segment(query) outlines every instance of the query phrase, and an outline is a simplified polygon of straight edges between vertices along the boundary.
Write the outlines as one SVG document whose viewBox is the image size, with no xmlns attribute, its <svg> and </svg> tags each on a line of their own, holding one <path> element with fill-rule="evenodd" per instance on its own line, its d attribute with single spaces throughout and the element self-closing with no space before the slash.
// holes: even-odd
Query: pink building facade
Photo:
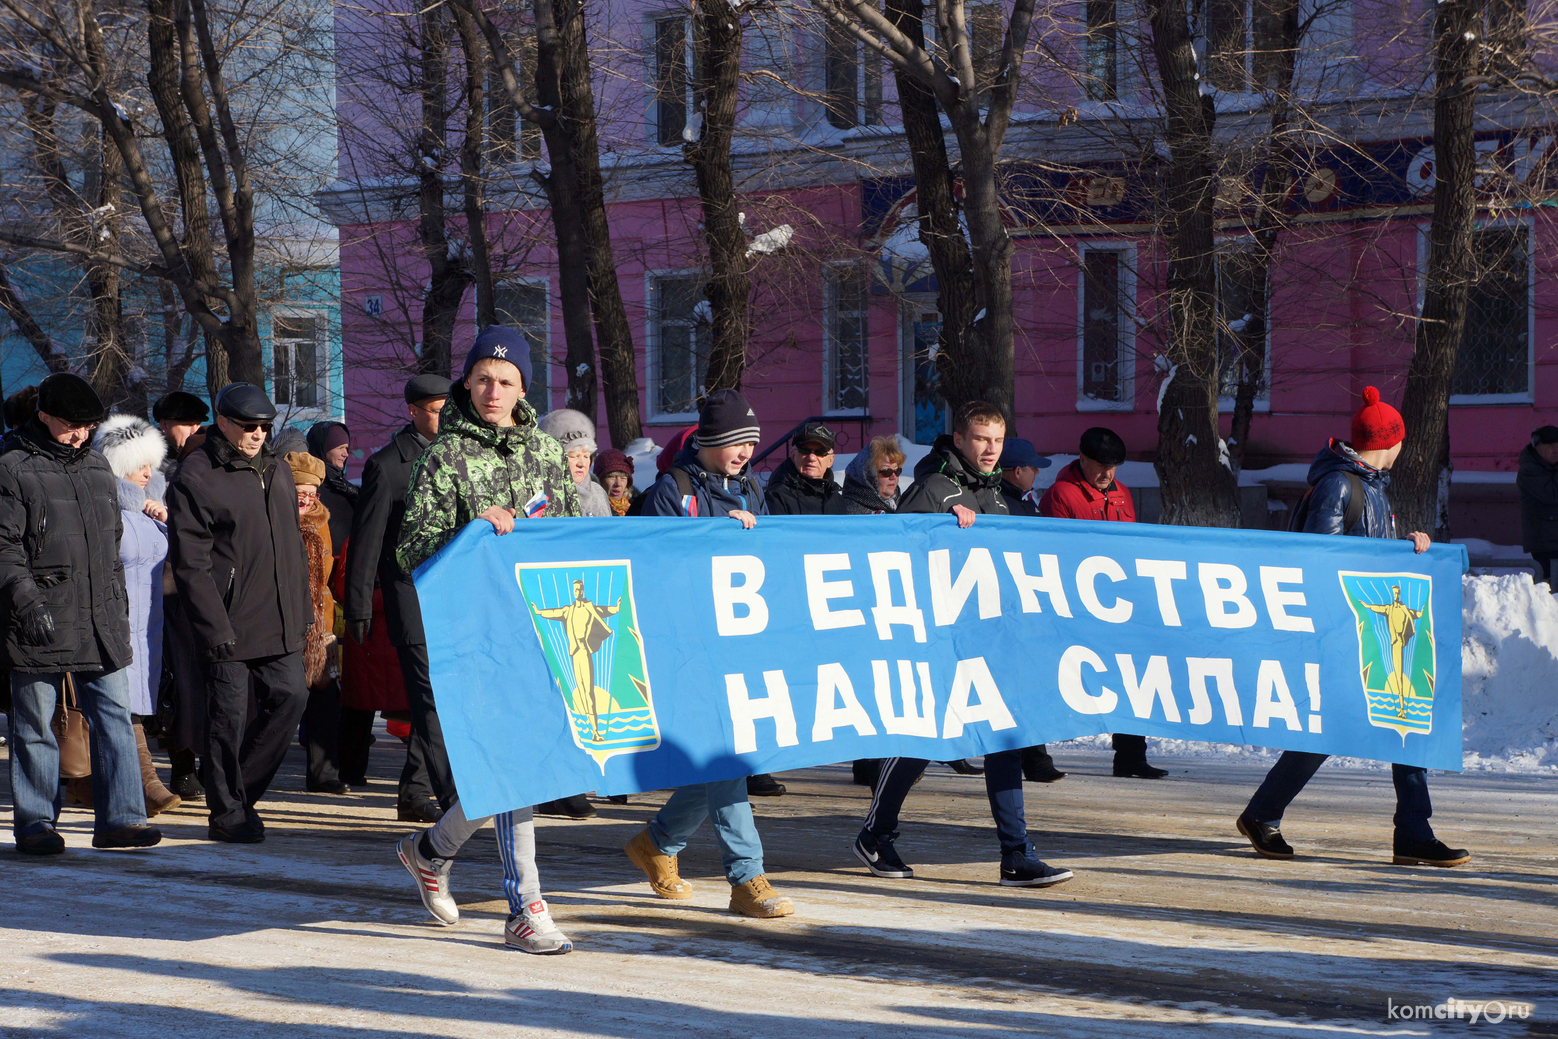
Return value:
<svg viewBox="0 0 1558 1039">
<path fill-rule="evenodd" d="M 1253 307 L 1249 200 L 1261 186 L 1261 163 L 1236 159 L 1269 120 L 1260 82 L 1261 24 L 1249 0 L 1213 0 L 1226 8 L 1217 40 L 1201 43 L 1230 157 L 1219 188 L 1219 301 L 1230 361 L 1242 336 L 1259 336 L 1267 364 L 1244 466 L 1308 460 L 1329 435 L 1343 436 L 1364 385 L 1400 403 L 1424 274 L 1433 181 L 1430 107 L 1421 90 L 1429 11 L 1383 4 L 1330 5 L 1318 12 L 1300 53 L 1298 94 L 1314 132 L 1289 199 L 1264 308 Z M 769 70 L 748 84 L 735 165 L 752 243 L 753 327 L 745 385 L 771 441 L 809 416 L 830 416 L 843 432 L 842 451 L 887 432 L 926 444 L 948 421 L 934 388 L 935 285 L 914 232 L 913 190 L 890 74 L 824 32 L 804 7 L 749 28 L 748 70 Z M 1017 429 L 1045 452 L 1071 452 L 1085 426 L 1113 426 L 1140 460 L 1152 459 L 1162 378 L 1164 260 L 1153 156 L 1162 151 L 1143 38 L 1126 2 L 1050 4 L 1006 147 L 1008 223 L 1015 238 Z M 634 327 L 644 434 L 662 442 L 694 419 L 708 337 L 697 193 L 680 144 L 695 128 L 686 78 L 686 11 L 636 0 L 602 6 L 590 28 L 602 56 L 597 85 L 612 234 L 622 292 Z M 1533 427 L 1558 421 L 1558 314 L 1547 172 L 1558 116 L 1494 97 L 1479 120 L 1479 152 L 1488 166 L 1472 313 L 1451 409 L 1452 457 L 1458 471 L 1510 472 Z M 419 246 L 412 167 L 417 97 L 393 93 L 367 66 L 343 58 L 339 96 L 342 180 L 322 199 L 340 227 L 347 418 L 363 450 L 381 442 L 404 420 L 398 390 L 413 362 L 428 267 Z M 499 312 L 530 334 L 538 373 L 532 399 L 543 410 L 565 404 L 562 331 L 549 220 L 529 171 L 544 158 L 523 131 L 488 191 Z M 338 8 L 338 38 L 386 31 L 352 9 Z M 474 330 L 474 296 L 467 293 L 455 364 Z M 459 214 L 458 186 L 450 180 L 450 209 Z"/>
</svg>

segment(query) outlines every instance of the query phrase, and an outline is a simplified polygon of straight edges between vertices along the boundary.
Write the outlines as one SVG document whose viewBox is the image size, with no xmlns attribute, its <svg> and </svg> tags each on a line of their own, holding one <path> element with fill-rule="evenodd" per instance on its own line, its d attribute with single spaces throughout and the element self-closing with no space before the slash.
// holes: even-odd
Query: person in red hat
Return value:
<svg viewBox="0 0 1558 1039">
<path fill-rule="evenodd" d="M 1386 494 L 1390 469 L 1401 452 L 1407 429 L 1398 410 L 1381 401 L 1377 388 L 1370 386 L 1363 391 L 1363 405 L 1352 418 L 1352 442 L 1333 439 L 1318 453 L 1307 476 L 1310 487 L 1296 509 L 1290 528 L 1314 534 L 1380 538 L 1396 538 L 1395 518 Z M 1282 754 L 1235 823 L 1239 832 L 1249 839 L 1259 857 L 1290 860 L 1295 854 L 1279 830 L 1284 811 L 1328 756 L 1310 752 L 1287 751 Z M 1469 860 L 1469 851 L 1449 848 L 1435 836 L 1429 821 L 1432 811 L 1424 767 L 1393 764 L 1392 776 L 1397 798 L 1393 845 L 1395 865 L 1457 866 Z M 1421 531 L 1408 535 L 1418 553 L 1427 550 L 1431 539 Z"/>
</svg>

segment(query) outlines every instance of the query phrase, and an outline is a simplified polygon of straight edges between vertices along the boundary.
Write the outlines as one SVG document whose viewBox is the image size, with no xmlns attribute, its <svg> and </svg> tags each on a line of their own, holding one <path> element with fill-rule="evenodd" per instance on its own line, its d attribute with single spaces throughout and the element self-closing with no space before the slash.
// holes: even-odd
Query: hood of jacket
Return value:
<svg viewBox="0 0 1558 1039">
<path fill-rule="evenodd" d="M 763 493 L 753 478 L 750 465 L 744 466 L 740 473 L 734 476 L 715 474 L 705 469 L 698 460 L 697 451 L 690 446 L 684 446 L 675 459 L 672 465 L 687 472 L 695 486 L 702 489 L 713 501 L 729 510 L 741 510 L 758 512 L 762 509 Z"/>
<path fill-rule="evenodd" d="M 1367 483 L 1372 483 L 1383 489 L 1389 485 L 1389 472 L 1374 467 L 1363 461 L 1349 443 L 1333 438 L 1327 445 L 1318 452 L 1310 467 L 1307 478 L 1309 485 L 1314 486 L 1325 476 L 1335 472 L 1350 471 Z"/>
<path fill-rule="evenodd" d="M 952 434 L 942 434 L 937 436 L 929 452 L 915 465 L 914 476 L 917 481 L 933 474 L 942 474 L 962 486 L 972 489 L 999 489 L 1002 471 L 998 468 L 990 473 L 980 473 L 973 469 L 955 445 Z"/>
<path fill-rule="evenodd" d="M 511 427 L 500 427 L 477 416 L 469 392 L 462 384 L 457 382 L 451 389 L 448 404 L 441 414 L 439 434 L 441 438 L 447 435 L 476 442 L 483 447 L 506 454 L 515 452 L 521 445 L 542 435 L 538 430 L 536 413 L 530 404 L 522 398 L 516 403 L 513 412 L 516 424 Z"/>
</svg>

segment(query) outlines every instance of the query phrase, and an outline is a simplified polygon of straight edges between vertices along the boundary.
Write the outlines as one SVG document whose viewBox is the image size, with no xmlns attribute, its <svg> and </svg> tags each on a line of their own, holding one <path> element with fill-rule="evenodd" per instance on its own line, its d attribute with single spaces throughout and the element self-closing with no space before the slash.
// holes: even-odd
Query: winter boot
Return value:
<svg viewBox="0 0 1558 1039">
<path fill-rule="evenodd" d="M 674 900 L 685 900 L 693 897 L 692 885 L 680 878 L 676 856 L 666 856 L 656 847 L 647 829 L 639 832 L 624 848 L 625 853 L 632 863 L 644 872 L 655 894 L 663 898 Z"/>
<path fill-rule="evenodd" d="M 761 874 L 744 883 L 731 886 L 730 910 L 735 913 L 755 918 L 766 919 L 785 917 L 794 914 L 794 907 L 791 900 L 774 892 L 765 875 Z"/>
<path fill-rule="evenodd" d="M 66 790 L 65 803 L 69 805 L 78 805 L 89 810 L 95 808 L 90 775 L 85 777 L 69 778 L 64 781 Z"/>
<path fill-rule="evenodd" d="M 158 776 L 149 748 L 142 723 L 136 722 L 134 726 L 137 743 L 147 818 L 177 807 L 182 803 L 181 797 L 163 785 Z"/>
</svg>

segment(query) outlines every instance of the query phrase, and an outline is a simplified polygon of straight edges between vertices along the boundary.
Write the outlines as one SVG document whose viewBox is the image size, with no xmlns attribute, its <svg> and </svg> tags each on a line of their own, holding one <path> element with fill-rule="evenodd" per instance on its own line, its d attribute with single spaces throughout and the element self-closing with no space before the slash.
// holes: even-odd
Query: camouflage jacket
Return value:
<svg viewBox="0 0 1558 1039">
<path fill-rule="evenodd" d="M 535 411 L 522 399 L 515 408 L 515 427 L 497 427 L 474 416 L 467 391 L 457 382 L 443 412 L 439 436 L 415 463 L 396 557 L 408 573 L 432 556 L 482 512 L 495 505 L 519 511 L 540 491 L 548 497 L 545 517 L 580 517 L 578 496 L 560 443 L 537 429 Z"/>
</svg>

